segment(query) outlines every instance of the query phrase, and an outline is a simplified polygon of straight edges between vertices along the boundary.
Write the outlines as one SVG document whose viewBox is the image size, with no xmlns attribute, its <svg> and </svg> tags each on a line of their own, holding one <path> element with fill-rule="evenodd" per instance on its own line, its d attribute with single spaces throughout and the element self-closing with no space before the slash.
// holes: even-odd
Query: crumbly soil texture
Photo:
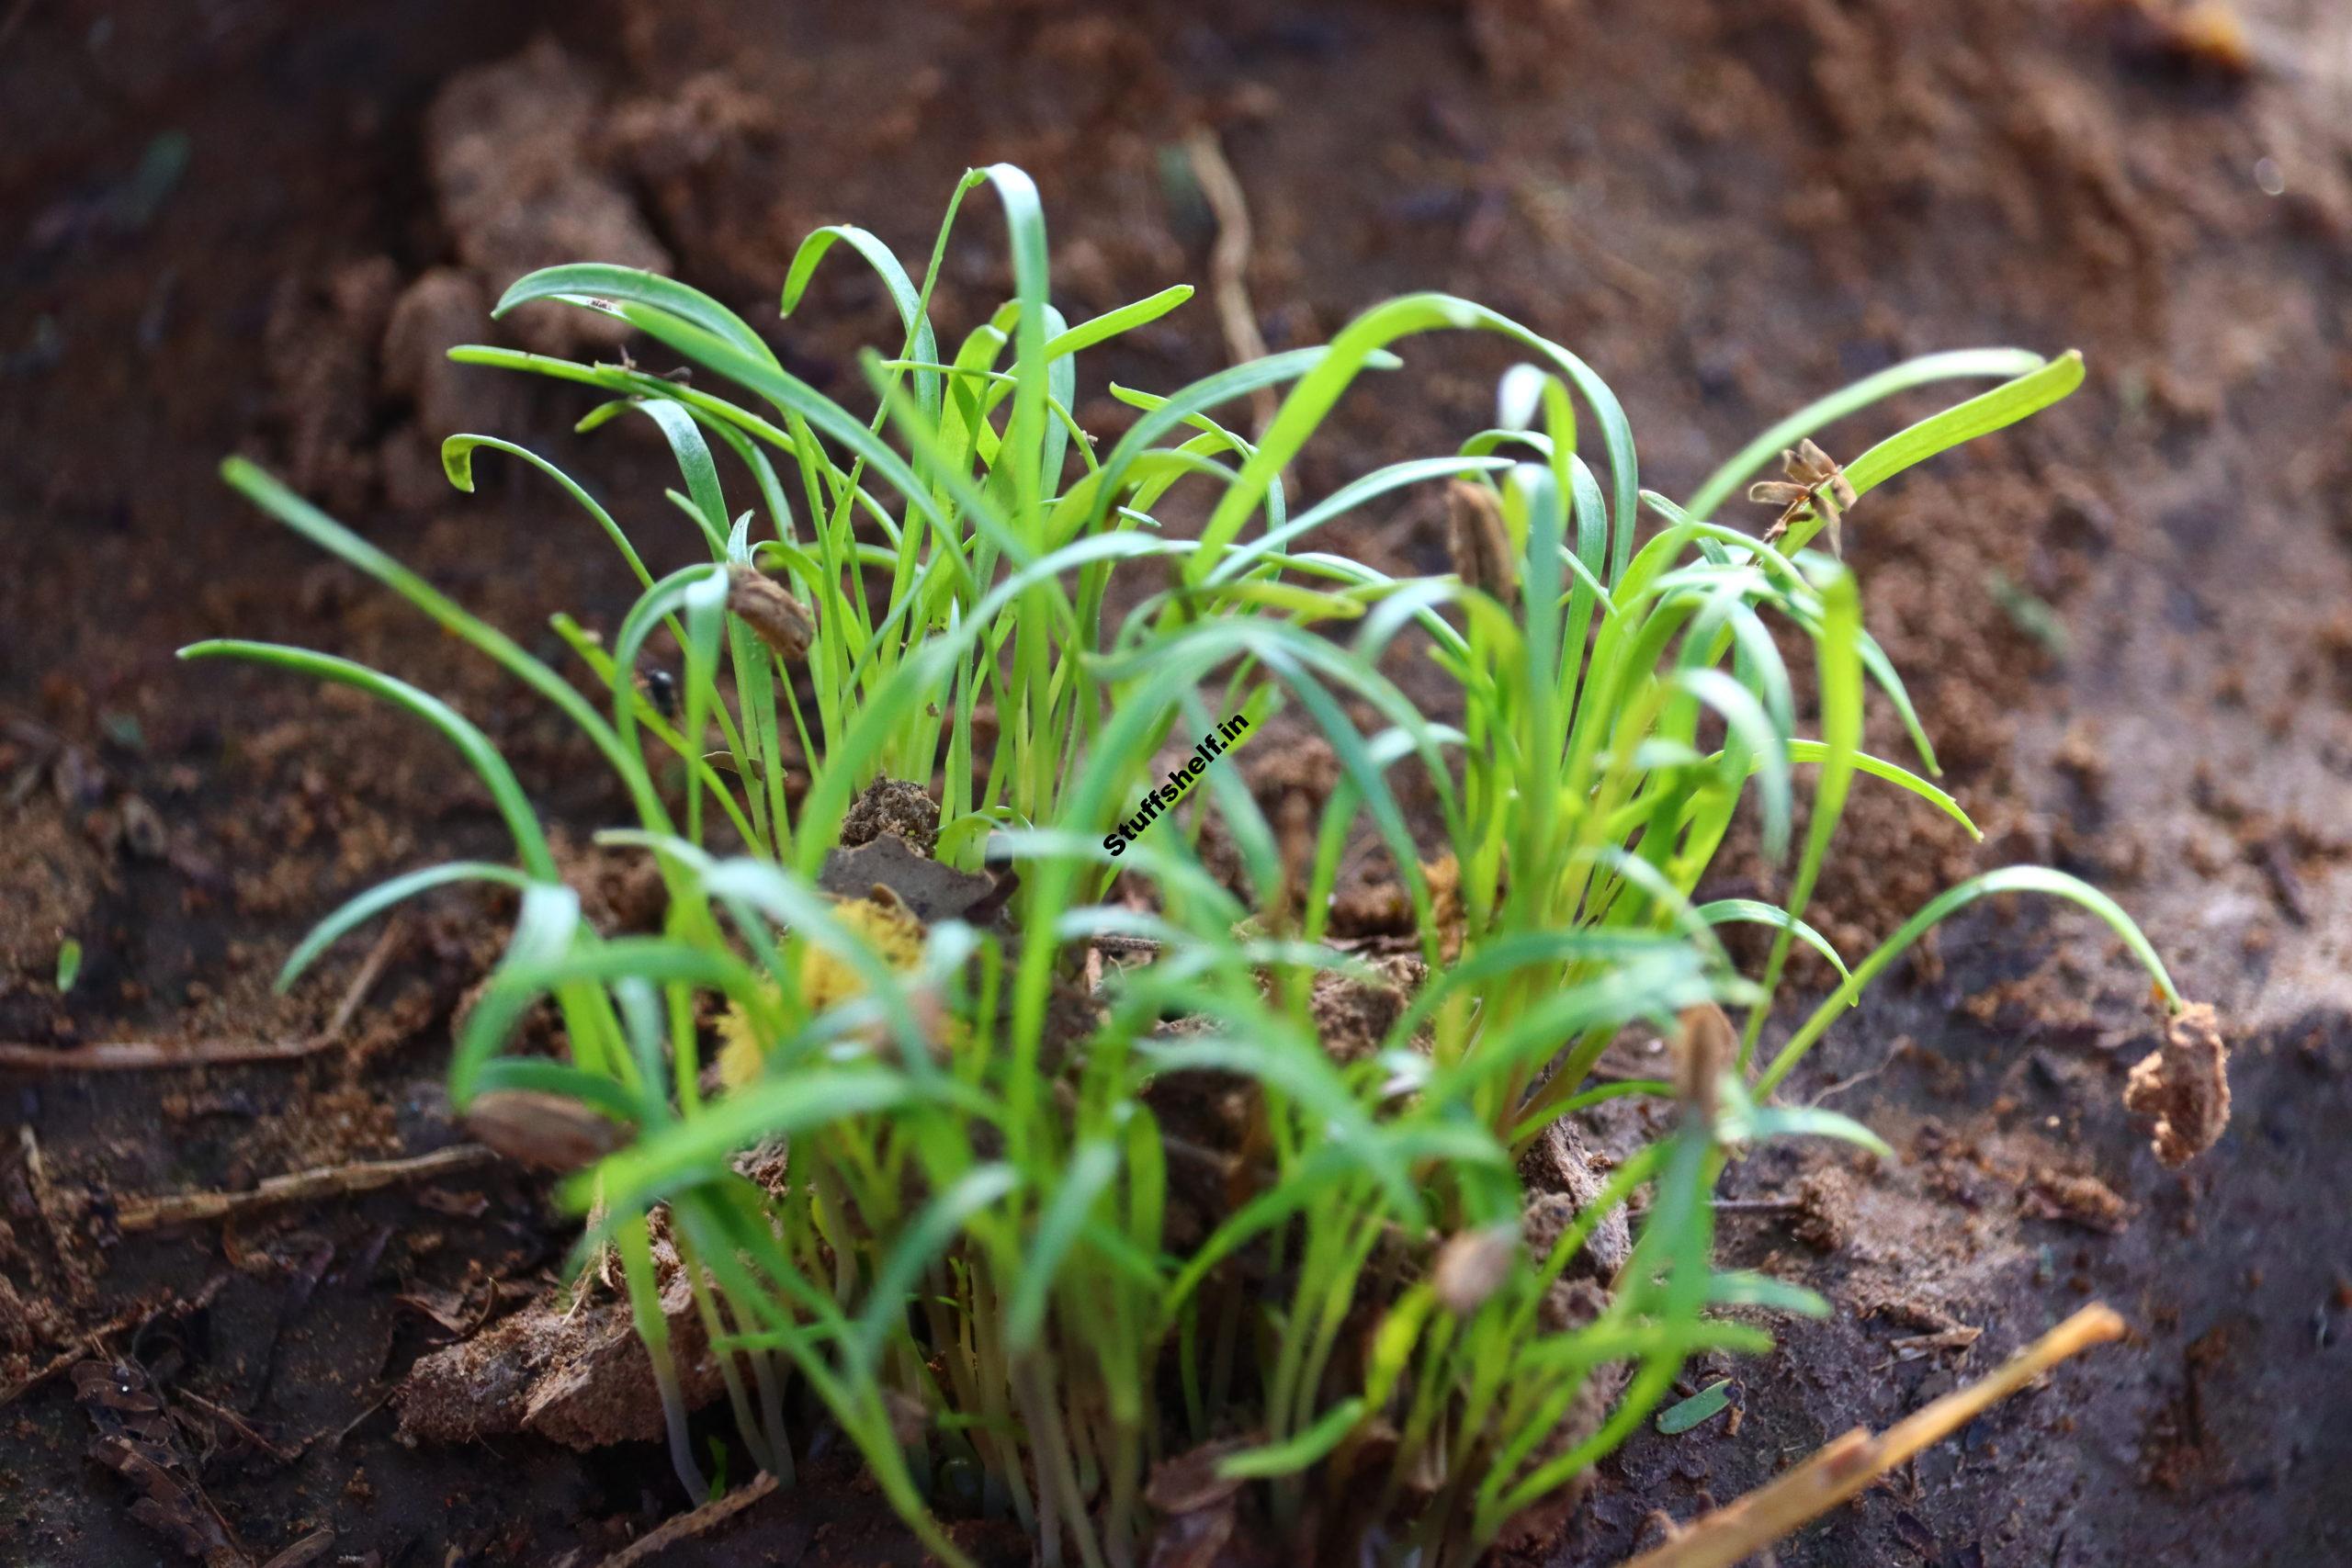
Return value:
<svg viewBox="0 0 2352 1568">
<path fill-rule="evenodd" d="M 1894 1158 L 1773 1147 L 1726 1179 L 1725 1254 L 1819 1287 L 1837 1309 L 1764 1359 L 1693 1367 L 1690 1388 L 1730 1379 L 1729 1406 L 1687 1433 L 1638 1437 L 1531 1563 L 1612 1563 L 1856 1425 L 1883 1426 L 2098 1297 L 2134 1328 L 1779 1548 L 1779 1563 L 2068 1568 L 2352 1561 L 2352 17 L 2324 0 L 1468 0 L 1464 3 L 897 5 L 687 0 L 350 6 L 22 3 L 0 17 L 0 1559 L 12 1563 L 596 1564 L 689 1505 L 630 1390 L 597 1371 L 616 1352 L 607 1303 L 545 1321 L 571 1233 L 529 1171 L 458 1157 L 385 1183 L 176 1223 L 152 1200 L 360 1163 L 415 1160 L 461 1142 L 438 1087 L 452 1020 L 498 950 L 505 908 L 448 896 L 346 942 L 286 998 L 268 982 L 305 924 L 357 886 L 434 858 L 501 852 L 486 796 L 402 717 L 262 671 L 172 660 L 199 636 L 242 634 L 343 651 L 446 693 L 494 736 L 554 821 L 591 909 L 616 929 L 645 919 L 653 889 L 587 840 L 621 806 L 562 725 L 409 612 L 235 502 L 213 466 L 246 451 L 552 659 L 549 610 L 610 626 L 632 586 L 547 489 L 489 459 L 476 496 L 446 487 L 434 444 L 457 428 L 526 438 L 590 480 L 663 567 L 688 558 L 646 432 L 570 433 L 578 400 L 443 360 L 464 339 L 611 355 L 581 318 L 484 319 L 514 270 L 583 255 L 675 268 L 763 326 L 796 374 L 845 391 L 889 307 L 854 267 L 828 268 L 792 323 L 772 308 L 798 235 L 848 219 L 916 254 L 967 164 L 1014 160 L 1046 190 L 1061 306 L 1074 319 L 1208 271 L 1216 220 L 1175 147 L 1213 129 L 1255 219 L 1244 284 L 1272 348 L 1317 341 L 1374 299 L 1431 286 L 1482 299 L 1579 351 L 1633 413 L 1651 487 L 1677 494 L 1772 416 L 1909 354 L 1997 342 L 2086 352 L 2091 381 L 2063 408 L 1867 495 L 1843 528 L 1873 627 L 1905 673 L 1983 845 L 1898 794 L 1860 786 L 1815 919 L 1850 953 L 1972 869 L 2035 859 L 2090 875 L 2134 910 L 2233 1048 L 2234 1117 L 2216 1148 L 2175 1171 L 2122 1095 L 2160 1026 L 2102 928 L 2006 901 L 1973 908 L 1845 1019 L 1787 1089 L 1878 1128 Z M 915 1561 L 884 1507 L 820 1433 L 800 1481 L 651 1561 L 719 1565 Z M 1488 423 L 1494 351 L 1442 342 L 1356 394 L 1295 472 L 1303 494 Z M 467 1343 L 497 1392 L 495 1427 L 456 1430 L 387 1401 L 414 1364 Z M 1119 382 L 1166 388 L 1224 362 L 1206 299 L 1108 355 Z M 1378 564 L 1445 570 L 1444 498 L 1404 496 L 1333 541 Z M 1312 823 L 1329 770 L 1271 726 L 1244 756 L 1276 819 Z M 1010 286 L 979 205 L 943 278 L 941 313 L 960 336 Z M 1911 399 L 1823 434 L 1840 459 L 1932 404 Z M 1732 856 L 1710 893 L 1772 892 L 1770 867 Z M 1128 416 L 1096 383 L 1080 412 L 1106 433 Z M 975 1551 L 1019 1562 L 1020 1541 L 975 1531 Z"/>
</svg>

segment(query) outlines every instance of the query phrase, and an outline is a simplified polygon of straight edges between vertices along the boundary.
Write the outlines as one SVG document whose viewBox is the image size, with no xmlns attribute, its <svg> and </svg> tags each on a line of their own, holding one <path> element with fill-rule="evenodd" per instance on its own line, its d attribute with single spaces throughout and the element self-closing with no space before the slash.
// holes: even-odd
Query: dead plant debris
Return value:
<svg viewBox="0 0 2352 1568">
<path fill-rule="evenodd" d="M 492 1158 L 492 1150 L 480 1144 L 462 1144 L 407 1158 L 342 1165 L 267 1178 L 251 1190 L 199 1192 L 120 1199 L 117 1210 L 117 1226 L 127 1234 L 241 1216 L 254 1212 L 324 1197 L 363 1193 L 410 1181 L 428 1179 L 479 1167 Z"/>
<path fill-rule="evenodd" d="M 1842 556 L 1840 527 L 1843 508 L 1854 505 L 1858 494 L 1841 468 L 1808 437 L 1792 449 L 1781 452 L 1781 467 L 1787 480 L 1761 480 L 1750 485 L 1747 497 L 1753 502 L 1781 506 L 1782 511 L 1762 537 L 1765 544 L 1773 544 L 1785 536 L 1793 523 L 1808 510 L 1816 512 L 1825 522 L 1833 555 Z"/>
<path fill-rule="evenodd" d="M 735 562 L 729 566 L 727 610 L 739 618 L 775 653 L 789 662 L 804 659 L 816 632 L 813 612 L 776 581 L 746 563 Z"/>
<path fill-rule="evenodd" d="M 2132 1112 L 2156 1118 L 2152 1146 L 2159 1161 L 2171 1169 L 2180 1168 L 2216 1144 L 2228 1124 L 2231 1110 L 2227 1046 L 2221 1034 L 2215 1010 L 2207 1004 L 2188 1004 L 2168 1023 L 2164 1043 L 2132 1068 L 2124 1093 L 2124 1103 Z"/>
</svg>

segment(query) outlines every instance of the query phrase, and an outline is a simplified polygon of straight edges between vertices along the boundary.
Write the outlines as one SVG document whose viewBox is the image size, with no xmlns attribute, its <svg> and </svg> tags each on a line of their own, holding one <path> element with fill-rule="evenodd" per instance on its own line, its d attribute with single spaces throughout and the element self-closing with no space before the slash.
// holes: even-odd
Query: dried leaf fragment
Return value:
<svg viewBox="0 0 2352 1568">
<path fill-rule="evenodd" d="M 272 1557 L 264 1564 L 264 1568 L 306 1568 L 323 1560 L 336 1540 L 335 1532 L 331 1529 L 322 1527 L 301 1537 Z"/>
<path fill-rule="evenodd" d="M 2180 1168 L 2216 1143 L 2228 1124 L 2232 1095 L 2227 1077 L 2228 1049 L 2220 1032 L 2217 1015 L 2210 1004 L 2188 1004 L 2168 1023 L 2164 1043 L 2132 1068 L 2124 1092 L 2124 1103 L 2131 1111 L 2156 1118 L 2152 1147 L 2162 1164 L 2172 1168 Z"/>
<path fill-rule="evenodd" d="M 778 582 L 746 563 L 737 561 L 729 564 L 727 609 L 744 622 L 763 642 L 783 660 L 798 660 L 805 656 L 816 634 L 813 613 Z"/>
<path fill-rule="evenodd" d="M 99 1434 L 86 1450 L 89 1458 L 118 1474 L 140 1494 L 127 1511 L 142 1525 L 173 1541 L 185 1556 L 203 1562 L 207 1568 L 250 1568 L 250 1560 L 232 1541 L 222 1518 L 205 1495 L 177 1433 L 142 1371 L 134 1361 L 90 1361 L 80 1362 L 72 1370 L 76 1396 Z"/>
<path fill-rule="evenodd" d="M 1764 536 L 1763 543 L 1770 544 L 1784 536 L 1794 521 L 1808 509 L 1818 512 L 1826 525 L 1832 553 L 1842 558 L 1840 533 L 1842 509 L 1853 505 L 1859 495 L 1839 465 L 1808 437 L 1792 449 L 1782 451 L 1781 462 L 1785 481 L 1761 480 L 1750 486 L 1747 498 L 1754 502 L 1782 506 L 1782 512 Z"/>
</svg>

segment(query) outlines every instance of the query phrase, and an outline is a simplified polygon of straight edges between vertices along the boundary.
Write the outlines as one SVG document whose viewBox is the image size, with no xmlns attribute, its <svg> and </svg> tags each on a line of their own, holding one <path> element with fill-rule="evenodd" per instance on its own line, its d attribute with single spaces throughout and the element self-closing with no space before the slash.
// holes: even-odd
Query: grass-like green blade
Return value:
<svg viewBox="0 0 2352 1568">
<path fill-rule="evenodd" d="M 1332 1452 L 1366 1416 L 1366 1402 L 1359 1396 L 1341 1401 L 1303 1431 L 1283 1441 L 1248 1450 L 1227 1456 L 1219 1461 L 1216 1472 L 1227 1479 L 1270 1478 L 1295 1473 L 1314 1464 Z"/>
<path fill-rule="evenodd" d="M 1696 907 L 1697 915 L 1711 925 L 1733 922 L 1760 924 L 1775 930 L 1789 930 L 1799 940 L 1831 964 L 1842 979 L 1849 976 L 1850 972 L 1833 944 L 1809 923 L 1792 919 L 1779 907 L 1748 898 L 1724 898 Z"/>
<path fill-rule="evenodd" d="M 894 253 L 876 236 L 856 225 L 836 224 L 811 231 L 796 252 L 780 295 L 779 315 L 788 318 L 797 307 L 820 262 L 836 243 L 846 243 L 876 272 L 890 297 L 906 334 L 905 352 L 911 359 L 928 362 L 937 359 L 936 337 L 922 296 Z M 940 380 L 936 370 L 922 369 L 915 371 L 917 400 L 934 417 L 940 406 Z"/>
<path fill-rule="evenodd" d="M 1945 352 L 1915 358 L 1874 373 L 1791 414 L 1762 432 L 1708 478 L 1684 505 L 1689 513 L 1702 518 L 1709 517 L 1744 484 L 1781 452 L 1842 419 L 1901 392 L 1942 379 L 1989 378 L 2013 378 L 2030 375 L 2046 366 L 2041 356 L 2021 349 L 1997 348 Z"/>
<path fill-rule="evenodd" d="M 560 961 L 571 949 L 582 926 L 579 895 L 550 874 L 523 890 L 516 921 L 503 955 L 458 1032 L 449 1071 L 450 1099 L 460 1111 L 476 1096 L 481 1069 L 503 1043 L 525 1010 L 545 991 L 543 986 L 514 980 L 518 974 Z"/>
<path fill-rule="evenodd" d="M 843 1369 L 854 1377 L 869 1378 L 889 1336 L 903 1331 L 909 1296 L 923 1270 L 946 1250 L 974 1215 L 997 1203 L 1020 1187 L 1020 1174 L 1003 1163 L 991 1163 L 973 1168 L 932 1199 L 899 1234 L 868 1287 L 868 1301 L 855 1321 L 843 1354 Z"/>
<path fill-rule="evenodd" d="M 274 987 L 283 994 L 334 941 L 386 910 L 428 890 L 465 882 L 485 882 L 520 889 L 529 886 L 533 878 L 512 867 L 492 863 L 454 862 L 424 868 L 390 879 L 357 895 L 318 923 L 286 959 Z"/>
<path fill-rule="evenodd" d="M 597 524 L 616 546 L 642 584 L 650 584 L 651 577 L 632 543 L 606 509 L 557 465 L 530 449 L 497 437 L 472 434 L 456 434 L 444 439 L 439 452 L 445 473 L 456 489 L 464 493 L 474 494 L 473 453 L 485 448 L 518 457 L 555 480 Z"/>
<path fill-rule="evenodd" d="M 1006 1314 L 1004 1338 L 1010 1353 L 1021 1355 L 1035 1348 L 1044 1325 L 1047 1303 L 1065 1258 L 1077 1241 L 1092 1210 L 1119 1173 L 1116 1148 L 1106 1140 L 1091 1140 L 1080 1145 L 1072 1156 L 1068 1169 L 1047 1201 L 1038 1224 L 1035 1240 L 1023 1262 L 1021 1274 Z"/>
<path fill-rule="evenodd" d="M 2028 417 L 2070 395 L 2084 380 L 2085 367 L 2080 353 L 2070 350 L 2034 370 L 1917 423 L 1871 447 L 1847 468 L 1847 475 L 1858 495 L 1931 457 Z"/>
<path fill-rule="evenodd" d="M 568 1201 L 583 1213 L 600 1195 L 620 1211 L 642 1208 L 707 1179 L 710 1171 L 738 1151 L 764 1137 L 785 1137 L 897 1108 L 910 1101 L 913 1090 L 904 1076 L 874 1067 L 842 1067 L 799 1072 L 788 1079 L 764 1079 L 712 1102 L 697 1117 L 681 1122 L 615 1155 L 566 1185 Z"/>
<path fill-rule="evenodd" d="M 1841 815 L 1853 774 L 1862 732 L 1863 671 L 1860 655 L 1860 616 L 1859 589 L 1851 573 L 1834 562 L 1822 568 L 1823 625 L 1816 645 L 1823 750 L 1804 848 L 1784 908 L 1792 920 L 1802 920 Z M 1741 1037 L 1740 1062 L 1743 1068 L 1750 1059 L 1781 976 L 1793 934 L 1792 927 L 1777 931 L 1761 983 L 1761 996 L 1751 1008 Z"/>
<path fill-rule="evenodd" d="M 775 364 L 775 355 L 741 318 L 698 289 L 640 269 L 605 264 L 585 263 L 552 266 L 526 274 L 509 286 L 491 313 L 496 319 L 526 303 L 554 299 L 610 315 L 621 316 L 615 305 L 626 301 L 665 311 L 724 339 L 746 354 Z"/>
<path fill-rule="evenodd" d="M 1659 1413 L 1656 1419 L 1657 1429 L 1663 1435 L 1674 1436 L 1691 1429 L 1727 1406 L 1730 1401 L 1730 1379 L 1717 1382 Z"/>
<path fill-rule="evenodd" d="M 2163 962 L 2136 923 L 2111 897 L 2071 874 L 2044 867 L 2015 866 L 1983 874 L 1944 892 L 1924 907 L 1853 969 L 1850 977 L 1827 998 L 1794 1034 L 1756 1084 L 1756 1094 L 1762 1097 L 1785 1077 L 1847 1003 L 1925 933 L 1970 902 L 1997 893 L 2035 893 L 2073 901 L 2105 921 L 2145 970 L 2166 1006 L 2176 1010 L 2184 1003 Z"/>
</svg>

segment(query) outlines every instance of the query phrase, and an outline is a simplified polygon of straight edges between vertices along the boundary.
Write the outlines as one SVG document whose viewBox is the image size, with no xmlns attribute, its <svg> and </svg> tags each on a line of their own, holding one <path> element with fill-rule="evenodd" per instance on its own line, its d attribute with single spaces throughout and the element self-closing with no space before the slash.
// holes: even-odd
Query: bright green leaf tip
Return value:
<svg viewBox="0 0 2352 1568">
<path fill-rule="evenodd" d="M 1677 1435 L 1690 1430 L 1722 1410 L 1729 1404 L 1729 1380 L 1724 1380 L 1713 1383 L 1661 1412 L 1656 1419 L 1657 1429 L 1663 1435 Z"/>
<path fill-rule="evenodd" d="M 445 439 L 440 447 L 440 457 L 445 474 L 454 488 L 463 493 L 473 493 L 475 486 L 472 469 L 472 455 L 479 438 L 462 434 L 454 434 Z"/>
</svg>

